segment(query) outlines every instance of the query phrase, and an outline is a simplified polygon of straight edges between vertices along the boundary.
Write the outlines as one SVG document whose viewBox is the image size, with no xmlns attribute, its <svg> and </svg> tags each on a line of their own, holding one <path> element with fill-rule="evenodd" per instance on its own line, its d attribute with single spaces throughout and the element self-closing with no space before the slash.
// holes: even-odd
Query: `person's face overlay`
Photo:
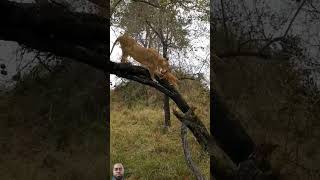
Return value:
<svg viewBox="0 0 320 180">
<path fill-rule="evenodd" d="M 122 165 L 123 164 L 115 164 L 113 168 L 113 175 L 116 180 L 122 180 L 123 178 L 124 173 L 124 169 Z"/>
</svg>

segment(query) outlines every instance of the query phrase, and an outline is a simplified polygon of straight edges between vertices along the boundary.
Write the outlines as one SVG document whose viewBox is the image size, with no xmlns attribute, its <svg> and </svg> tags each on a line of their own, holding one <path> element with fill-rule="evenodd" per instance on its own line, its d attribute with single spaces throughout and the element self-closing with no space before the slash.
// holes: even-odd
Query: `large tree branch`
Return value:
<svg viewBox="0 0 320 180">
<path fill-rule="evenodd" d="M 49 4 L 40 7 L 35 4 L 19 3 L 2 0 L 0 3 L 0 19 L 1 23 L 0 34 L 0 39 L 10 40 L 11 37 L 16 36 L 20 36 L 16 38 L 24 39 L 28 37 L 22 37 L 27 35 L 37 36 L 37 41 L 40 37 L 44 42 L 47 40 L 63 40 L 72 43 L 84 46 L 93 50 L 101 52 L 107 48 L 107 40 L 108 20 L 91 14 L 71 12 L 64 8 L 58 7 L 53 4 Z"/>
<path fill-rule="evenodd" d="M 4 40 L 16 41 L 20 44 L 42 51 L 50 52 L 58 56 L 76 60 L 87 64 L 96 68 L 119 76 L 137 81 L 155 88 L 169 96 L 177 105 L 182 112 L 185 113 L 189 111 L 190 107 L 181 95 L 174 87 L 169 85 L 164 79 L 158 79 L 160 83 L 152 82 L 146 69 L 138 66 L 132 66 L 128 64 L 120 64 L 108 61 L 106 56 L 102 54 L 92 50 L 85 45 L 77 43 L 76 39 L 69 38 L 74 34 L 79 34 L 73 36 L 86 41 L 91 42 L 92 39 L 80 36 L 84 33 L 89 34 L 94 34 L 89 31 L 88 25 L 85 21 L 83 24 L 77 22 L 83 19 L 93 18 L 93 22 L 97 22 L 98 30 L 100 35 L 93 35 L 92 38 L 96 38 L 101 37 L 100 42 L 104 42 L 107 40 L 106 33 L 103 37 L 102 32 L 106 32 L 106 25 L 100 24 L 100 18 L 85 14 L 80 14 L 77 16 L 78 20 L 74 19 L 74 13 L 59 11 L 60 15 L 54 16 L 62 21 L 58 24 L 63 26 L 57 27 L 50 31 L 45 26 L 51 18 L 51 22 L 57 22 L 51 14 L 42 14 L 43 10 L 37 13 L 35 6 L 28 4 L 22 4 L 6 1 L 0 1 L 0 17 L 4 24 L 0 30 L 0 38 Z M 210 137 L 208 132 L 206 132 L 205 139 L 207 142 Z M 66 28 L 65 34 L 59 36 L 59 32 L 63 32 L 63 28 Z M 204 140 L 200 135 L 196 135 L 200 142 Z M 78 26 L 78 28 L 69 29 L 67 28 L 73 26 Z M 204 127 L 201 121 L 197 121 L 201 124 L 197 127 Z M 191 128 L 193 133 L 197 134 L 195 128 Z M 41 15 L 48 15 L 39 19 L 37 17 Z M 56 7 L 46 7 L 49 9 L 51 8 L 57 11 Z M 50 36 L 50 33 L 58 35 L 54 37 Z M 47 10 L 54 14 L 56 14 L 51 10 Z M 87 31 L 81 31 L 82 27 Z M 39 27 L 45 27 L 42 29 Z"/>
<path fill-rule="evenodd" d="M 64 57 L 66 60 L 71 59 L 87 64 L 97 69 L 145 84 L 155 88 L 169 96 L 177 105 L 180 110 L 184 113 L 190 112 L 190 107 L 179 92 L 165 80 L 158 79 L 158 82 L 152 81 L 148 72 L 145 68 L 128 64 L 115 63 L 108 60 L 107 53 L 97 51 L 96 47 L 101 45 L 107 49 L 107 33 L 108 25 L 105 20 L 93 15 L 87 14 L 72 13 L 53 6 L 44 7 L 45 9 L 40 10 L 35 6 L 31 4 L 20 4 L 8 1 L 0 1 L 0 19 L 2 23 L 0 30 L 0 38 L 4 40 L 15 41 L 22 45 L 41 51 L 50 52 L 58 56 Z M 246 158 L 250 150 L 246 148 L 250 146 L 249 137 L 245 136 L 243 128 L 224 116 L 226 111 L 216 112 L 221 110 L 220 104 L 216 104 L 214 129 L 216 133 L 214 134 L 217 141 L 222 148 L 231 158 L 234 163 Z M 209 152 L 209 154 L 214 155 L 213 149 L 214 145 L 213 137 L 207 130 L 202 122 L 195 116 L 191 116 L 190 121 L 186 120 L 186 124 L 203 148 Z M 246 150 L 238 153 L 238 148 Z M 228 141 L 229 137 L 233 137 L 232 141 Z M 228 168 L 221 168 L 226 170 L 227 172 Z M 216 164 L 217 168 L 220 165 Z"/>
<path fill-rule="evenodd" d="M 6 40 L 15 41 L 19 43 L 38 50 L 50 52 L 58 56 L 64 57 L 76 60 L 94 67 L 103 71 L 106 71 L 117 76 L 129 79 L 148 85 L 157 89 L 170 97 L 177 105 L 182 112 L 185 113 L 190 109 L 190 107 L 178 91 L 165 80 L 158 77 L 159 83 L 152 81 L 148 72 L 145 68 L 138 66 L 134 66 L 127 64 L 115 63 L 107 60 L 107 57 L 103 55 L 79 45 L 72 43 L 66 41 L 40 37 L 29 31 L 25 31 L 28 33 L 23 35 L 19 35 L 17 28 L 17 36 L 12 36 L 11 33 L 1 32 L 0 36 Z M 201 121 L 198 122 L 201 123 L 200 127 L 204 126 Z M 198 140 L 201 141 L 202 139 Z"/>
<path fill-rule="evenodd" d="M 254 143 L 247 133 L 245 131 L 239 120 L 230 112 L 220 96 L 215 95 L 211 102 L 211 114 L 214 114 L 213 120 L 213 124 L 212 130 L 214 138 L 215 137 L 218 144 L 231 159 L 237 164 L 247 159 L 250 154 L 254 148 Z"/>
<path fill-rule="evenodd" d="M 216 147 L 215 141 L 212 136 L 210 136 L 205 127 L 197 123 L 197 121 L 199 121 L 198 117 L 194 114 L 193 109 L 192 107 L 188 112 L 183 114 L 178 112 L 175 110 L 173 110 L 174 115 L 182 122 L 181 132 L 183 132 L 183 126 L 187 126 L 190 130 L 190 127 L 194 129 L 191 130 L 196 137 L 195 132 L 201 138 L 197 139 L 199 143 L 204 149 L 208 151 L 211 156 L 210 155 L 211 164 L 214 168 L 214 172 L 210 172 L 218 179 L 225 180 L 234 180 L 234 177 L 236 173 L 236 167 L 235 165 L 217 145 Z M 201 175 L 199 171 L 200 170 L 194 169 L 195 165 L 190 162 L 189 163 L 189 164 L 195 173 L 199 178 L 197 179 L 201 179 Z M 198 139 L 202 139 L 200 142 Z M 196 129 L 193 127 L 197 127 Z"/>
<path fill-rule="evenodd" d="M 203 180 L 205 179 L 199 168 L 192 159 L 192 157 L 191 153 L 187 139 L 187 134 L 188 130 L 186 125 L 182 123 L 181 126 L 181 139 L 184 153 L 185 159 L 189 167 L 189 168 L 192 172 L 195 177 L 196 175 L 196 179 L 199 180 Z"/>
<path fill-rule="evenodd" d="M 108 1 L 104 0 L 88 0 L 91 2 L 97 5 L 98 6 L 102 7 L 103 8 L 107 8 L 108 4 Z"/>
</svg>

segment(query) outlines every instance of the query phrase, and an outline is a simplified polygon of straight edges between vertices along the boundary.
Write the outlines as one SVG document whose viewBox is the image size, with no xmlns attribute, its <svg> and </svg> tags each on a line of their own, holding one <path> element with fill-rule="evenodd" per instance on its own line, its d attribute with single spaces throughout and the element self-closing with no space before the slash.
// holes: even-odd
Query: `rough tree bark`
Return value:
<svg viewBox="0 0 320 180">
<path fill-rule="evenodd" d="M 189 168 L 192 172 L 196 178 L 198 180 L 203 180 L 205 179 L 203 175 L 197 165 L 193 162 L 191 152 L 188 143 L 187 138 L 187 134 L 188 130 L 186 125 L 182 123 L 181 126 L 181 139 L 183 147 L 184 155 L 187 162 L 187 164 Z"/>
<path fill-rule="evenodd" d="M 168 47 L 167 40 L 164 36 L 161 27 L 158 32 L 151 24 L 151 23 L 146 20 L 146 23 L 152 30 L 157 36 L 160 40 L 162 44 L 163 48 L 163 56 L 166 60 L 170 61 L 168 59 L 167 53 Z M 170 109 L 169 98 L 168 96 L 164 94 L 163 98 L 163 102 L 164 118 L 164 129 L 166 129 L 171 126 L 170 115 Z M 162 9 L 159 10 L 162 11 Z"/>
<path fill-rule="evenodd" d="M 41 51 L 49 52 L 57 56 L 64 57 L 65 60 L 72 59 L 79 62 L 85 63 L 102 71 L 145 84 L 155 88 L 165 94 L 175 102 L 182 113 L 193 113 L 190 109 L 190 107 L 179 92 L 175 89 L 165 80 L 157 78 L 159 83 L 152 81 L 147 70 L 142 67 L 116 63 L 109 61 L 106 55 L 108 42 L 107 31 L 109 28 L 108 20 L 91 14 L 77 13 L 72 13 L 60 8 L 50 5 L 40 8 L 32 4 L 24 4 L 2 0 L 0 3 L 0 20 L 2 23 L 0 30 L 0 39 L 10 41 L 14 41 L 24 46 Z M 191 116 L 191 118 L 185 118 L 183 123 L 188 127 L 204 150 L 206 150 L 213 158 L 216 176 L 222 179 L 228 179 L 235 170 L 234 165 L 230 164 L 224 165 L 224 163 L 215 158 L 214 150 L 216 140 L 223 151 L 225 151 L 235 164 L 247 158 L 250 153 L 253 144 L 251 139 L 245 132 L 243 128 L 233 117 L 228 115 L 228 110 L 218 98 L 214 95 L 212 117 L 214 118 L 213 131 L 212 136 L 207 130 L 204 125 L 197 116 Z M 183 118 L 177 118 L 181 121 Z"/>
<path fill-rule="evenodd" d="M 237 164 L 247 159 L 249 155 L 253 152 L 254 148 L 254 144 L 252 140 L 245 131 L 241 124 L 239 120 L 236 119 L 226 106 L 221 100 L 221 97 L 215 95 L 211 100 L 211 112 L 213 119 L 212 124 L 213 122 L 212 131 L 213 135 L 216 139 L 219 145 L 233 161 Z"/>
<path fill-rule="evenodd" d="M 169 97 L 166 95 L 164 95 L 163 100 L 164 105 L 163 108 L 165 116 L 164 123 L 164 127 L 167 128 L 171 126 L 170 114 L 170 110 Z M 163 57 L 168 60 L 167 55 L 167 50 L 168 48 L 166 43 L 163 43 Z"/>
</svg>

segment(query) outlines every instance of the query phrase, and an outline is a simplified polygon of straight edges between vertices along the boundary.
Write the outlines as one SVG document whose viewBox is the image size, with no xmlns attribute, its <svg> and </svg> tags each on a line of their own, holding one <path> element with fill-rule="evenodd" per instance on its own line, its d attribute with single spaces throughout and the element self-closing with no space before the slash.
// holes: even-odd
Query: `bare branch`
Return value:
<svg viewBox="0 0 320 180">
<path fill-rule="evenodd" d="M 148 26 L 152 29 L 155 34 L 156 32 L 156 34 L 161 41 L 164 46 L 165 43 L 164 38 L 162 33 L 157 31 L 151 24 L 148 20 L 145 20 Z"/>
<path fill-rule="evenodd" d="M 245 41 L 240 43 L 239 44 L 240 47 L 245 45 L 251 42 L 262 41 L 268 41 L 268 39 L 249 39 Z"/>
<path fill-rule="evenodd" d="M 113 14 L 115 10 L 118 5 L 122 0 L 118 0 L 111 9 L 111 11 L 110 15 L 112 15 Z"/>
<path fill-rule="evenodd" d="M 184 153 L 185 158 L 189 167 L 193 173 L 196 177 L 197 180 L 203 180 L 205 179 L 203 175 L 200 171 L 200 170 L 194 162 L 193 162 L 190 150 L 187 139 L 187 135 L 188 129 L 186 125 L 182 123 L 181 126 L 181 139 L 183 147 Z"/>
<path fill-rule="evenodd" d="M 221 0 L 221 6 L 223 21 L 224 29 L 226 41 L 228 43 L 229 42 L 228 31 L 226 19 L 225 15 L 224 2 L 225 1 Z"/>
<path fill-rule="evenodd" d="M 283 36 L 284 37 L 286 37 L 288 33 L 288 32 L 290 29 L 293 23 L 300 11 L 302 7 L 303 7 L 307 0 L 304 0 L 299 7 L 295 13 L 288 26 Z"/>
<path fill-rule="evenodd" d="M 160 6 L 147 1 L 141 0 L 132 0 L 135 2 L 139 2 L 147 4 L 156 8 L 160 8 Z"/>
<path fill-rule="evenodd" d="M 273 43 L 283 39 L 286 37 L 293 23 L 300 11 L 303 6 L 307 0 L 304 0 L 300 5 L 295 13 L 293 17 L 288 25 L 288 26 L 285 32 L 282 36 L 272 39 L 262 47 L 259 51 L 259 53 L 261 53 L 268 47 Z"/>
<path fill-rule="evenodd" d="M 88 0 L 91 2 L 103 8 L 107 8 L 108 4 L 108 1 L 104 0 Z"/>
<path fill-rule="evenodd" d="M 311 12 L 315 13 L 320 14 L 320 12 L 316 6 L 311 2 L 313 1 L 308 1 L 309 4 L 313 10 L 309 10 L 309 12 Z"/>
<path fill-rule="evenodd" d="M 214 128 L 213 135 L 209 133 L 205 126 L 190 108 L 189 104 L 185 100 L 179 92 L 164 79 L 157 79 L 157 82 L 151 80 L 148 70 L 142 67 L 109 61 L 105 53 L 99 53 L 93 48 L 98 44 L 107 44 L 107 37 L 105 32 L 108 28 L 108 24 L 104 21 L 100 21 L 99 17 L 81 13 L 73 13 L 61 11 L 54 7 L 47 7 L 48 9 L 38 11 L 36 7 L 32 5 L 26 5 L 8 1 L 0 1 L 0 19 L 3 23 L 0 29 L 0 38 L 5 40 L 14 41 L 37 50 L 52 53 L 59 57 L 63 57 L 64 60 L 73 60 L 87 64 L 107 74 L 112 74 L 139 82 L 153 87 L 169 96 L 176 104 L 182 113 L 190 115 L 178 117 L 190 130 L 204 149 L 212 155 L 214 155 L 215 139 L 218 145 L 223 149 L 233 162 L 237 163 L 247 157 L 251 150 L 252 141 L 236 118 L 231 117 L 225 108 L 221 106 L 221 102 L 217 102 L 217 97 L 215 95 L 212 103 L 215 124 Z M 233 164 L 226 166 L 220 164 L 224 162 L 220 162 L 213 157 L 215 164 L 216 173 L 227 174 L 234 172 Z M 226 180 L 231 178 L 220 178 Z M 216 139 L 212 138 L 214 134 Z"/>
<path fill-rule="evenodd" d="M 198 142 L 204 150 L 208 152 L 209 154 L 213 155 L 214 153 L 213 149 L 214 149 L 213 137 L 211 136 L 204 125 L 195 114 L 193 110 L 194 109 L 189 108 L 187 112 L 183 113 L 181 113 L 177 111 L 174 109 L 173 110 L 174 115 L 185 125 L 191 130 L 193 134 L 196 138 Z"/>
<path fill-rule="evenodd" d="M 221 53 L 217 53 L 217 57 L 215 57 L 216 59 L 221 60 L 221 58 L 235 57 L 248 56 L 254 57 L 269 58 L 269 56 L 261 53 L 259 52 L 250 51 L 246 52 L 245 51 L 241 52 L 229 52 Z"/>
</svg>

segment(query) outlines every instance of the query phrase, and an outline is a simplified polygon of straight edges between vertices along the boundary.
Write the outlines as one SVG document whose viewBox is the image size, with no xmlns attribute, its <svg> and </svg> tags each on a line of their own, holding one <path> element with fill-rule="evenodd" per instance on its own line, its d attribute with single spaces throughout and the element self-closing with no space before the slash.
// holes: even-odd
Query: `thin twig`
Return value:
<svg viewBox="0 0 320 180">
<path fill-rule="evenodd" d="M 228 44 L 229 40 L 228 35 L 228 31 L 226 21 L 225 13 L 224 8 L 224 4 L 223 0 L 221 0 L 221 8 L 223 20 L 223 21 L 224 28 L 226 41 Z"/>
<path fill-rule="evenodd" d="M 307 0 L 304 0 L 299 7 L 295 13 L 288 26 L 285 32 L 282 36 L 272 39 L 264 46 L 259 50 L 259 53 L 261 53 L 270 45 L 275 42 L 283 39 L 286 37 L 293 23 L 300 11 L 303 6 Z"/>
<path fill-rule="evenodd" d="M 147 4 L 156 8 L 160 8 L 160 6 L 147 1 L 139 0 L 133 0 L 133 2 L 139 2 Z"/>
<path fill-rule="evenodd" d="M 111 16 L 114 12 L 116 7 L 122 0 L 118 0 L 115 4 L 111 9 L 110 18 Z"/>
<path fill-rule="evenodd" d="M 163 44 L 163 46 L 165 42 L 164 41 L 163 34 L 162 34 L 155 29 L 148 20 L 145 20 L 147 24 L 154 32 L 155 34 L 156 32 L 156 34 Z"/>
<path fill-rule="evenodd" d="M 292 25 L 298 14 L 303 6 L 307 0 L 304 0 L 299 7 L 295 13 L 288 26 L 283 36 L 284 38 L 286 36 Z"/>
</svg>

